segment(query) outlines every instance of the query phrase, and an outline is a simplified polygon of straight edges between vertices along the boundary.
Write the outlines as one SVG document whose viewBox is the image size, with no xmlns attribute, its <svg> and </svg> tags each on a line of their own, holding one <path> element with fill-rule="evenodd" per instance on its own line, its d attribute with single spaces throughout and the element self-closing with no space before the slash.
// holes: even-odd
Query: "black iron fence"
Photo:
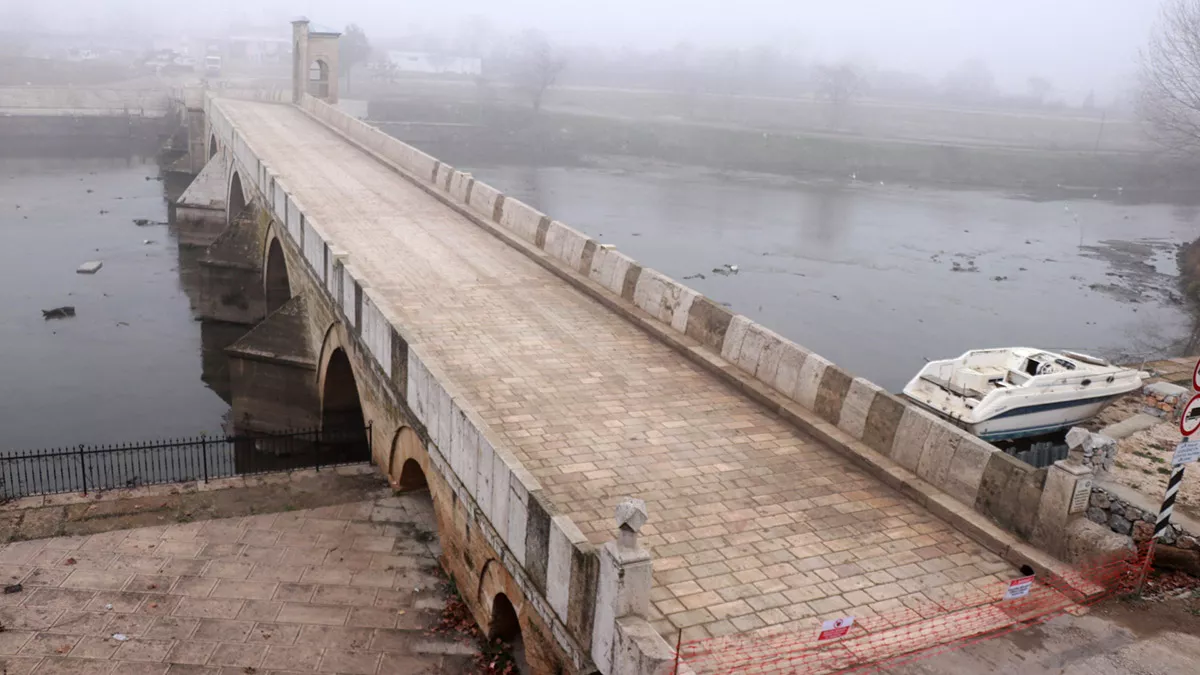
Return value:
<svg viewBox="0 0 1200 675">
<path fill-rule="evenodd" d="M 236 476 L 332 467 L 371 461 L 370 425 L 364 427 L 225 436 L 201 436 L 194 438 L 150 442 L 11 452 L 0 457 L 0 499 L 7 500 L 25 496 L 106 490 L 176 482 L 203 481 Z"/>
</svg>

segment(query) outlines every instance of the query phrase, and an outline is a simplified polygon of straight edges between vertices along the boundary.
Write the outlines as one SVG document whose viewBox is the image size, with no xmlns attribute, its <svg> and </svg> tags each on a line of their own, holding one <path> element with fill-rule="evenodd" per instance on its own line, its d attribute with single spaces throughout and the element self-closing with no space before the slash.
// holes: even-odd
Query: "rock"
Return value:
<svg viewBox="0 0 1200 675">
<path fill-rule="evenodd" d="M 75 316 L 75 308 L 72 306 L 64 306 L 42 311 L 44 320 L 68 318 Z"/>
<path fill-rule="evenodd" d="M 1176 526 L 1168 526 L 1164 531 L 1160 541 L 1165 544 L 1170 545 L 1175 545 L 1179 535 L 1175 527 Z"/>
<path fill-rule="evenodd" d="M 1114 533 L 1102 524 L 1080 519 L 1067 526 L 1065 537 L 1066 541 L 1065 554 L 1068 562 L 1092 561 L 1098 559 L 1113 559 L 1126 556 L 1135 549 L 1130 538 Z"/>
<path fill-rule="evenodd" d="M 1200 542 L 1196 537 L 1189 535 L 1182 535 L 1177 539 L 1176 546 L 1183 550 L 1196 550 L 1200 549 Z"/>
<path fill-rule="evenodd" d="M 1130 534 L 1132 529 L 1132 524 L 1127 520 L 1121 516 L 1114 513 L 1109 520 L 1109 526 L 1112 530 L 1121 534 Z"/>
<path fill-rule="evenodd" d="M 1144 520 L 1142 511 L 1141 510 L 1131 506 L 1127 506 L 1124 511 L 1124 516 L 1126 519 L 1134 522 Z"/>
<path fill-rule="evenodd" d="M 1079 448 L 1086 449 L 1090 447 L 1091 433 L 1085 429 L 1078 427 L 1073 427 L 1066 433 L 1066 440 L 1068 447 L 1072 449 Z"/>
<path fill-rule="evenodd" d="M 103 263 L 100 261 L 88 261 L 79 266 L 76 271 L 80 274 L 94 274 L 102 268 Z"/>
<path fill-rule="evenodd" d="M 1146 541 L 1152 536 L 1154 529 L 1153 525 L 1141 521 L 1133 523 L 1132 532 L 1134 541 L 1139 542 Z"/>
<path fill-rule="evenodd" d="M 1106 525 L 1108 521 L 1108 515 L 1106 511 L 1101 508 L 1096 506 L 1092 506 L 1086 510 L 1086 517 L 1091 521 L 1101 525 Z"/>
<path fill-rule="evenodd" d="M 1111 501 L 1107 494 L 1099 490 L 1093 489 L 1090 499 L 1091 505 L 1105 510 L 1111 506 Z"/>
<path fill-rule="evenodd" d="M 1200 551 L 1192 550 L 1182 550 L 1173 546 L 1161 545 L 1156 548 L 1154 563 L 1156 568 L 1178 570 L 1196 576 L 1200 576 Z"/>
</svg>

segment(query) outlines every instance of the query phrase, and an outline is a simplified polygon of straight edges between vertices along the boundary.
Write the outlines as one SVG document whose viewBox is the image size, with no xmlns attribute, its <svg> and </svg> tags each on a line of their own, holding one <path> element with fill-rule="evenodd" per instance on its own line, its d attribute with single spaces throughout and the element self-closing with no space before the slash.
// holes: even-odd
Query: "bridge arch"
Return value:
<svg viewBox="0 0 1200 675">
<path fill-rule="evenodd" d="M 227 202 L 227 226 L 232 225 L 237 218 L 245 209 L 248 203 L 245 194 L 242 181 L 236 168 L 231 174 L 228 191 Z"/>
<path fill-rule="evenodd" d="M 312 61 L 309 67 L 308 79 L 309 81 L 309 93 L 315 97 L 324 99 L 329 97 L 330 75 L 330 71 L 328 63 L 324 60 L 319 58 Z"/>
<path fill-rule="evenodd" d="M 405 491 L 427 488 L 426 468 L 428 464 L 428 454 L 416 432 L 411 427 L 403 426 L 397 430 L 393 440 L 390 457 L 386 469 L 393 486 Z"/>
<path fill-rule="evenodd" d="M 289 272 L 280 237 L 272 235 L 268 240 L 266 258 L 263 265 L 264 287 L 264 294 L 266 305 L 266 314 L 272 314 L 290 300 L 292 295 Z"/>
<path fill-rule="evenodd" d="M 489 640 L 499 640 L 510 646 L 510 651 L 517 666 L 518 672 L 528 672 L 521 626 L 517 612 L 507 595 L 502 592 L 494 596 L 491 605 L 490 620 L 487 633 Z"/>
</svg>

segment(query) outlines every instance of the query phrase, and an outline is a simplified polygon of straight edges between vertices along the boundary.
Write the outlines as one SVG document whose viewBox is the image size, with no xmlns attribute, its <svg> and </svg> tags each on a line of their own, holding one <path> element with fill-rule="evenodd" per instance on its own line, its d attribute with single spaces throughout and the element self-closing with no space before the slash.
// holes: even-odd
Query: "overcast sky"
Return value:
<svg viewBox="0 0 1200 675">
<path fill-rule="evenodd" d="M 634 47 L 668 47 L 684 40 L 700 45 L 735 47 L 767 43 L 815 58 L 831 59 L 852 56 L 867 59 L 879 67 L 912 70 L 934 78 L 966 59 L 978 56 L 990 64 L 1003 88 L 1021 90 L 1029 75 L 1044 74 L 1062 91 L 1113 91 L 1129 80 L 1139 47 L 1145 43 L 1160 0 L 602 0 L 457 0 L 451 3 L 375 0 L 202 0 L 192 3 L 163 0 L 41 0 L 36 3 L 0 0 L 8 13 L 27 12 L 45 24 L 57 16 L 89 26 L 104 25 L 106 19 L 161 28 L 172 18 L 181 26 L 217 28 L 232 21 L 267 25 L 302 13 L 317 23 L 340 27 L 351 21 L 361 24 L 371 37 L 401 34 L 413 26 L 451 31 L 470 15 L 486 15 L 497 29 L 540 28 L 556 41 Z"/>
</svg>

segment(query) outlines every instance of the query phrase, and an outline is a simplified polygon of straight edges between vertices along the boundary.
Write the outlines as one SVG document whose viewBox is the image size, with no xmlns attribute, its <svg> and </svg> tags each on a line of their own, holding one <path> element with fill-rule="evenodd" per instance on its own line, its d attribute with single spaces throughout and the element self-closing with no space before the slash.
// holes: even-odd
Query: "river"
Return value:
<svg viewBox="0 0 1200 675">
<path fill-rule="evenodd" d="M 194 320 L 180 272 L 180 253 L 175 237 L 167 225 L 137 226 L 133 220 L 167 221 L 168 207 L 154 162 L 125 157 L 110 158 L 0 159 L 0 330 L 0 448 L 9 450 L 137 441 L 221 432 L 228 405 L 201 380 L 201 324 Z M 75 318 L 44 320 L 41 310 L 65 305 L 75 306 Z M 76 274 L 77 266 L 92 259 L 104 263 L 96 275 Z"/>
<path fill-rule="evenodd" d="M 895 391 L 928 359 L 955 355 L 968 348 L 1019 344 L 1086 349 L 1114 356 L 1160 351 L 1188 332 L 1190 317 L 1177 299 L 1177 244 L 1195 238 L 1196 211 L 1188 206 L 1121 204 L 1114 195 L 1071 201 L 1038 201 L 992 193 L 841 183 L 804 183 L 766 176 L 728 175 L 677 167 L 585 168 L 495 166 L 475 169 L 478 177 L 654 267 L 687 283 L 861 375 Z M 134 441 L 222 432 L 230 406 L 204 382 L 214 367 L 188 299 L 195 296 L 194 256 L 183 257 L 168 225 L 136 226 L 133 220 L 167 221 L 168 207 L 155 163 L 136 159 L 30 159 L 0 158 L 0 332 L 0 425 L 3 447 L 8 450 Z M 41 310 L 64 305 L 76 307 L 74 318 L 45 320 Z M 76 274 L 76 267 L 90 259 L 104 262 L 96 275 Z M 726 263 L 739 266 L 735 276 L 712 272 Z"/>
<path fill-rule="evenodd" d="M 1179 298 L 1177 255 L 1179 244 L 1197 238 L 1197 209 L 1186 206 L 1123 203 L 1119 192 L 1072 200 L 1045 201 L 994 192 L 956 191 L 874 184 L 851 180 L 814 182 L 668 166 L 610 164 L 605 167 L 480 166 L 471 170 L 477 177 L 653 267 L 777 331 L 853 372 L 896 392 L 927 360 L 951 357 L 973 348 L 1012 346 L 1079 349 L 1129 361 L 1168 350 L 1187 335 L 1191 318 Z M 738 267 L 737 275 L 713 273 L 727 263 Z"/>
</svg>

